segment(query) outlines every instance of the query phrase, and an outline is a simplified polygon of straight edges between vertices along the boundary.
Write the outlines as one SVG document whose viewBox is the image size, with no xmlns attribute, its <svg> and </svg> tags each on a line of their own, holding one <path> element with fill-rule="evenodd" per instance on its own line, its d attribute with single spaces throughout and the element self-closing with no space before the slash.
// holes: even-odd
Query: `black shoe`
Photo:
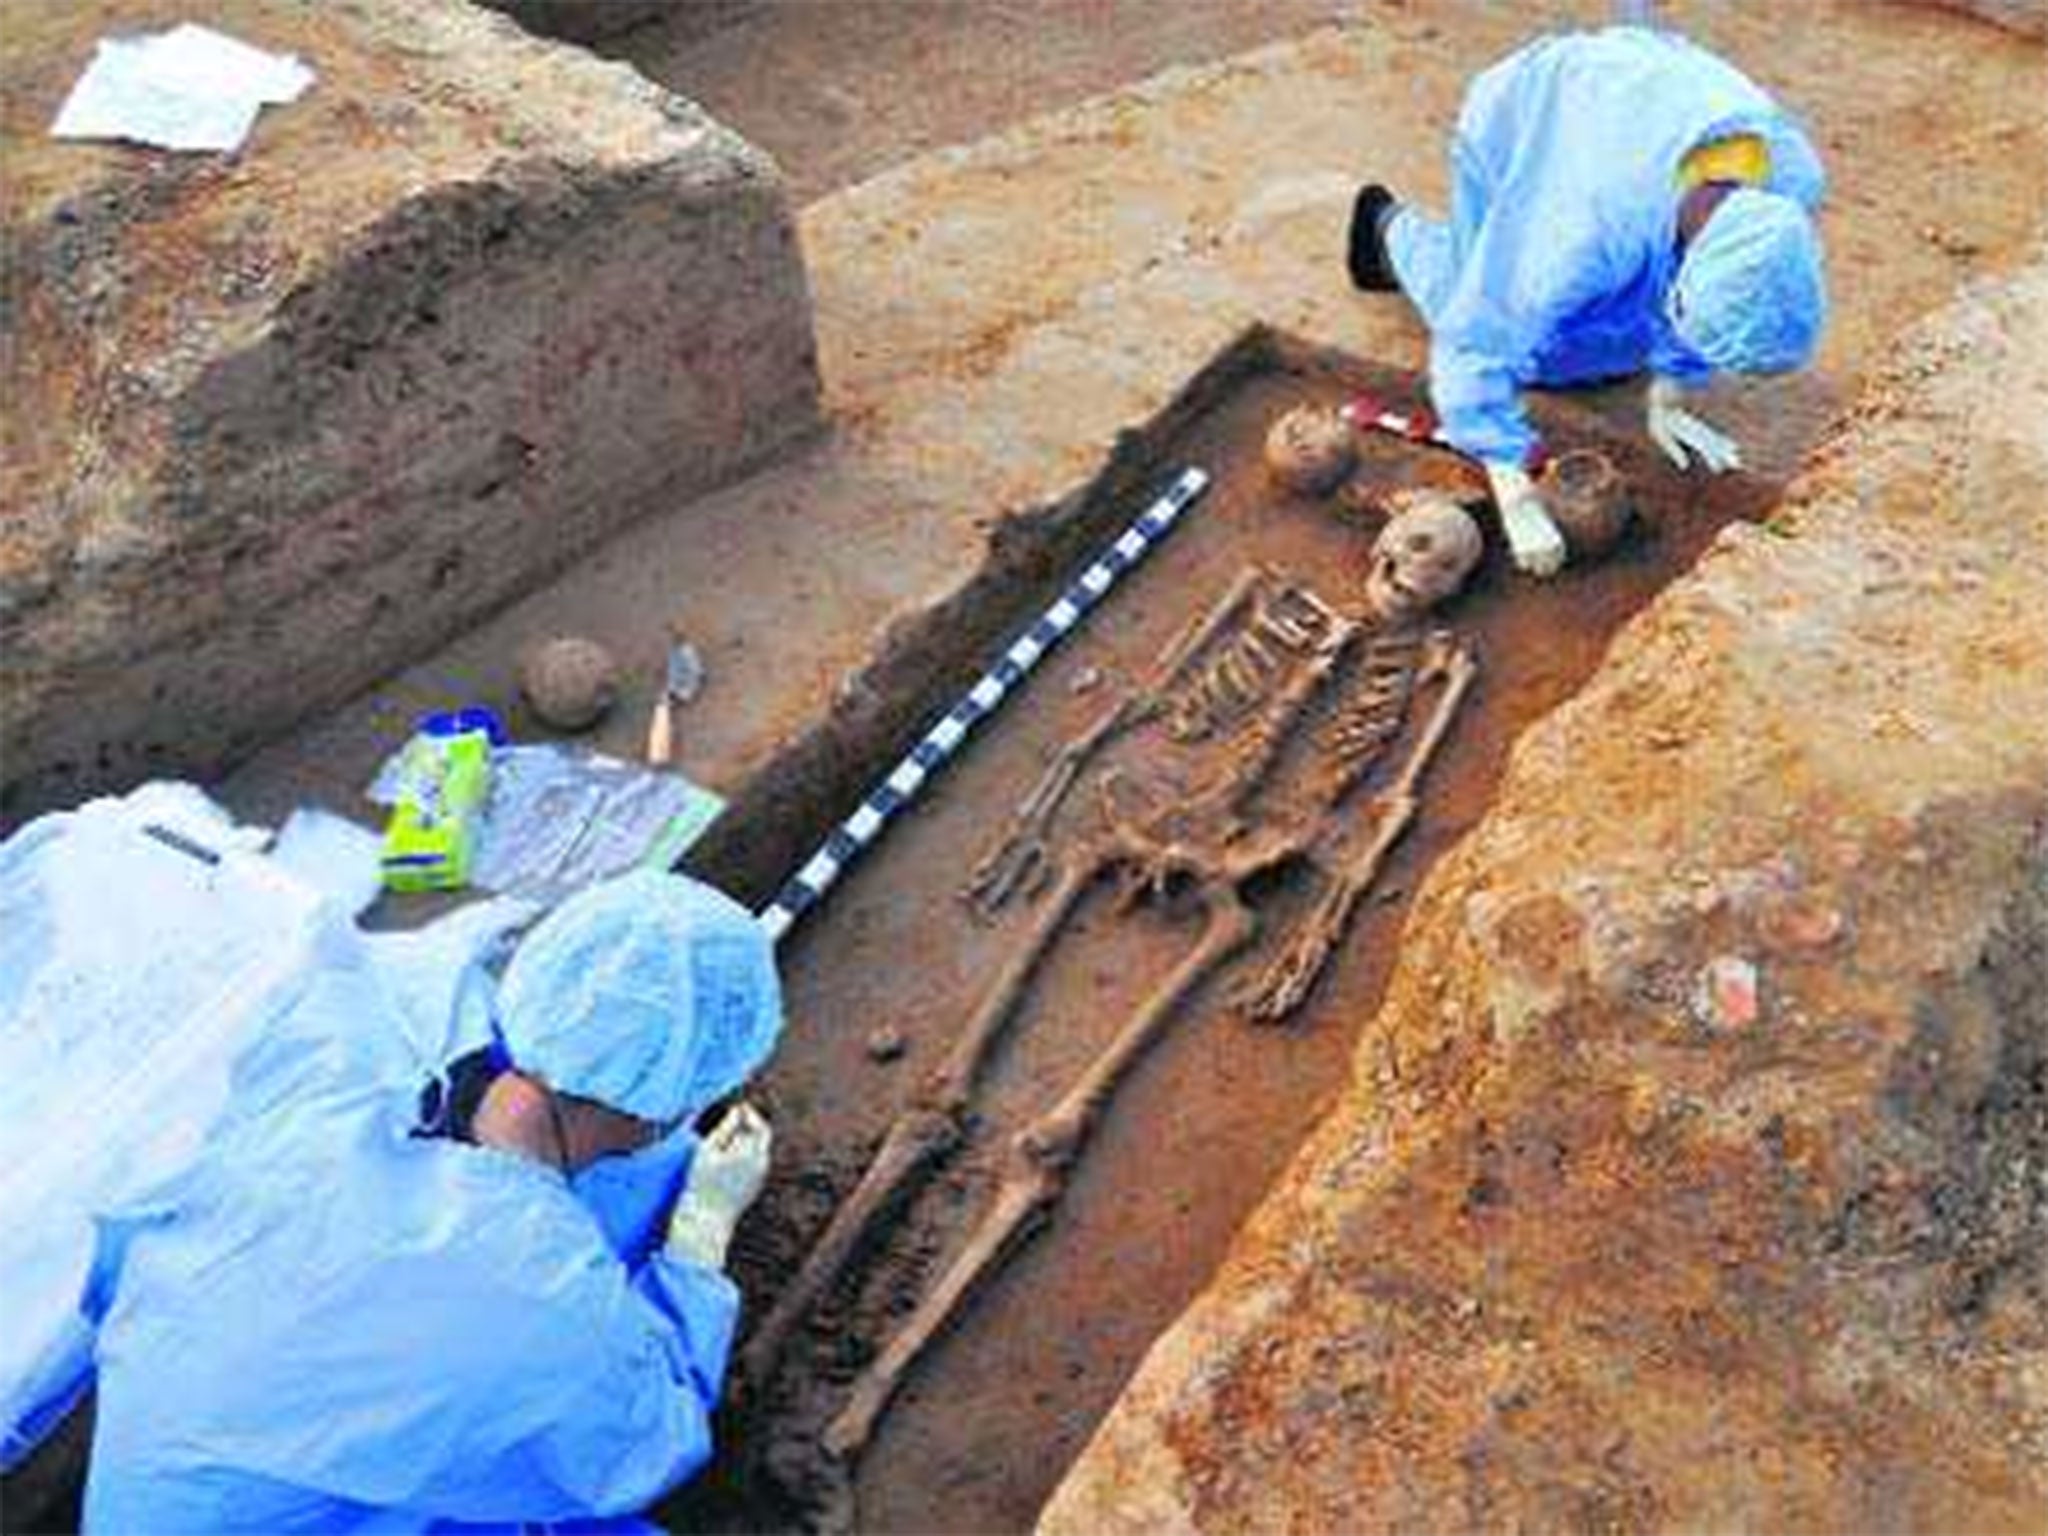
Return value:
<svg viewBox="0 0 2048 1536">
<path fill-rule="evenodd" d="M 1347 265 L 1352 282 L 1357 289 L 1368 292 L 1397 292 L 1400 285 L 1384 243 L 1383 230 L 1398 202 L 1384 185 L 1373 183 L 1362 186 L 1355 199 L 1349 230 Z"/>
</svg>

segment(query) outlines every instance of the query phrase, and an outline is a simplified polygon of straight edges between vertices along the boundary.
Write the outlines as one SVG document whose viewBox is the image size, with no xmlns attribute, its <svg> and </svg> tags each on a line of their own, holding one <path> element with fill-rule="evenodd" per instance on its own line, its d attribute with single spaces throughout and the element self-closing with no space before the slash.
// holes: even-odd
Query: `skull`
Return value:
<svg viewBox="0 0 2048 1536">
<path fill-rule="evenodd" d="M 1303 405 L 1288 410 L 1275 421 L 1265 440 L 1264 455 L 1269 474 L 1289 493 L 1317 496 L 1327 494 L 1350 474 L 1356 463 L 1356 448 L 1351 426 L 1336 409 L 1315 405 Z"/>
<path fill-rule="evenodd" d="M 1365 588 L 1366 605 L 1384 622 L 1397 622 L 1418 616 L 1453 595 L 1477 566 L 1484 550 L 1478 523 L 1457 501 L 1441 491 L 1413 488 L 1388 497 L 1389 519 L 1380 531 L 1369 554 Z"/>
</svg>

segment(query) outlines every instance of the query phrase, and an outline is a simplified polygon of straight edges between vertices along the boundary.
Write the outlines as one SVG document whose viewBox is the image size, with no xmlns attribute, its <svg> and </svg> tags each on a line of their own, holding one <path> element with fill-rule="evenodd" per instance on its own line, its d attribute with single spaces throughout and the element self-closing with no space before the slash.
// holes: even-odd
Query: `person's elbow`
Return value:
<svg viewBox="0 0 2048 1536">
<path fill-rule="evenodd" d="M 694 1402 L 686 1422 L 673 1423 L 663 1434 L 629 1449 L 585 1501 L 593 1514 L 601 1517 L 627 1515 L 642 1511 L 694 1478 L 711 1462 L 714 1448 L 708 1405 Z"/>
<path fill-rule="evenodd" d="M 584 1413 L 562 1428 L 550 1448 L 550 1476 L 576 1506 L 596 1517 L 627 1515 L 643 1510 L 699 1473 L 711 1460 L 714 1447 L 711 1418 L 715 1403 L 693 1371 L 658 1368 L 635 1373 L 640 1379 L 630 1383 L 616 1379 L 594 1391 Z"/>
<path fill-rule="evenodd" d="M 727 1276 L 657 1256 L 639 1273 L 604 1326 L 594 1328 L 563 1365 L 576 1386 L 550 1433 L 547 1475 L 581 1508 L 600 1516 L 630 1513 L 645 1507 L 702 1470 L 713 1455 L 712 1416 L 721 1393 L 739 1308 L 738 1292 Z"/>
<path fill-rule="evenodd" d="M 1445 351 L 1432 359 L 1431 396 L 1445 440 L 1458 451 L 1485 462 L 1524 463 L 1538 440 L 1522 407 L 1513 371 L 1508 366 L 1472 354 Z"/>
</svg>

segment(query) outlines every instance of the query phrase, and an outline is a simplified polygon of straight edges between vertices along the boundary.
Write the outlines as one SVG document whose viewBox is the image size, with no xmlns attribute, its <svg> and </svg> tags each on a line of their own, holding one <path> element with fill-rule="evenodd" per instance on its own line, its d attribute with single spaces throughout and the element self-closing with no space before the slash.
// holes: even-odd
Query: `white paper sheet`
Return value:
<svg viewBox="0 0 2048 1536">
<path fill-rule="evenodd" d="M 72 88 L 49 131 L 59 139 L 121 139 L 174 150 L 231 151 L 243 144 L 263 105 L 294 102 L 315 79 L 315 73 L 293 55 L 272 54 L 205 27 L 188 23 L 161 34 L 101 39 L 90 64 Z"/>
<path fill-rule="evenodd" d="M 623 762 L 576 747 L 552 742 L 501 746 L 493 751 L 491 787 L 480 824 L 470 883 L 476 889 L 537 900 L 558 901 L 588 885 L 635 868 L 670 868 L 726 807 L 722 796 L 674 771 Z M 388 807 L 398 801 L 410 742 L 386 758 L 365 794 L 374 803 Z"/>
</svg>

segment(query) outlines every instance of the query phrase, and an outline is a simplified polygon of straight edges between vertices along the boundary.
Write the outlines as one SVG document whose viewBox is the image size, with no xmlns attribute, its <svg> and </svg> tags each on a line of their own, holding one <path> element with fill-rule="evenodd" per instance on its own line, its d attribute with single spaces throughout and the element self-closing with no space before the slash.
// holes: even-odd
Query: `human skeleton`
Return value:
<svg viewBox="0 0 2048 1536">
<path fill-rule="evenodd" d="M 1426 614 L 1460 587 L 1482 552 L 1477 524 L 1448 496 L 1422 491 L 1397 493 L 1371 553 L 1360 602 L 1341 608 L 1294 576 L 1249 566 L 1182 635 L 1146 685 L 1128 693 L 1059 750 L 962 893 L 977 914 L 993 920 L 1017 903 L 1037 903 L 1027 930 L 947 1057 L 919 1086 L 859 1182 L 744 1350 L 742 1380 L 763 1384 L 787 1336 L 930 1169 L 966 1139 L 977 1079 L 1083 897 L 1107 879 L 1121 882 L 1126 901 L 1150 900 L 1198 916 L 1195 943 L 1056 1103 L 1016 1135 L 995 1200 L 958 1255 L 863 1374 L 825 1435 L 825 1448 L 846 1463 L 858 1457 L 901 1380 L 987 1274 L 1050 1217 L 1075 1161 L 1119 1083 L 1205 983 L 1258 942 L 1262 922 L 1244 898 L 1249 882 L 1284 865 L 1310 863 L 1324 875 L 1321 894 L 1240 997 L 1252 1019 L 1277 1022 L 1301 1006 L 1391 850 L 1415 818 L 1420 780 L 1450 729 L 1477 672 L 1473 656 L 1450 631 L 1427 626 Z M 1346 804 L 1402 734 L 1415 698 L 1435 695 L 1400 765 L 1358 816 Z"/>
</svg>

